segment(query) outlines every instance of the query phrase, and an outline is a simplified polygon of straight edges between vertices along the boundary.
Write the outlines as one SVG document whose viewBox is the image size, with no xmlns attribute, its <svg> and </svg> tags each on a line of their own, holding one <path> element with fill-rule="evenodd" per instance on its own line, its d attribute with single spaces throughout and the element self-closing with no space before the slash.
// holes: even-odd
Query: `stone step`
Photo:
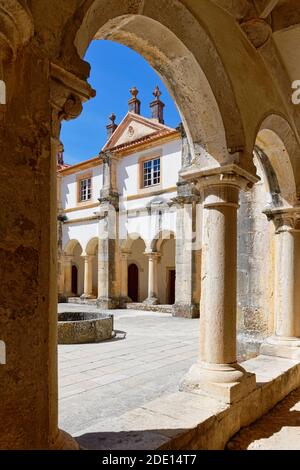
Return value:
<svg viewBox="0 0 300 470">
<path fill-rule="evenodd" d="M 126 308 L 132 310 L 152 311 L 157 312 L 168 313 L 172 314 L 173 310 L 173 306 L 171 305 L 152 305 L 134 302 L 131 302 L 126 304 Z"/>
</svg>

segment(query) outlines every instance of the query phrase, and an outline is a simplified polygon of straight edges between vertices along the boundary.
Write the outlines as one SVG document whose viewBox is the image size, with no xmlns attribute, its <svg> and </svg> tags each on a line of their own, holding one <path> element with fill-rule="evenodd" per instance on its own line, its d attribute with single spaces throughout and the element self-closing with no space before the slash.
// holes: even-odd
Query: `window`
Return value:
<svg viewBox="0 0 300 470">
<path fill-rule="evenodd" d="M 86 178 L 80 180 L 79 196 L 80 202 L 87 201 L 91 199 L 91 178 Z"/>
<path fill-rule="evenodd" d="M 143 165 L 143 186 L 146 187 L 159 184 L 160 182 L 160 158 L 156 158 L 144 162 Z"/>
</svg>

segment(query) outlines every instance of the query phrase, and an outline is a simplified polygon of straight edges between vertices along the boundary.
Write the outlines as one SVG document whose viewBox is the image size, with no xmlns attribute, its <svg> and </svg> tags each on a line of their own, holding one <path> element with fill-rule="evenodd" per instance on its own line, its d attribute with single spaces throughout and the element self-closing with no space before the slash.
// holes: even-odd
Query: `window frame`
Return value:
<svg viewBox="0 0 300 470">
<path fill-rule="evenodd" d="M 77 176 L 77 204 L 82 205 L 90 204 L 92 202 L 93 198 L 93 187 L 92 176 L 93 176 L 91 172 L 83 174 Z M 90 187 L 90 198 L 82 200 L 81 197 L 81 182 L 85 180 L 89 180 L 90 179 L 91 180 Z"/>
<path fill-rule="evenodd" d="M 156 154 L 150 153 L 152 154 L 145 155 L 140 158 L 139 159 L 139 183 L 138 188 L 140 191 L 147 192 L 151 192 L 161 188 L 162 184 L 162 154 L 157 152 L 154 153 Z M 159 160 L 160 164 L 159 178 L 159 182 L 155 183 L 151 182 L 151 184 L 147 186 L 144 185 L 145 180 L 144 177 L 144 167 L 145 163 L 155 160 Z M 153 168 L 152 166 L 151 173 L 151 181 L 153 181 Z"/>
</svg>

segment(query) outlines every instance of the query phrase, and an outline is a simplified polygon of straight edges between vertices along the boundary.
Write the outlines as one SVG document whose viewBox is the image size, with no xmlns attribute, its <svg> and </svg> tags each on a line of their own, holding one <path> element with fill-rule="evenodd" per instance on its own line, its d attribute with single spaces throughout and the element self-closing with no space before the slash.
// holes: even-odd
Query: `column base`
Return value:
<svg viewBox="0 0 300 470">
<path fill-rule="evenodd" d="M 52 444 L 50 444 L 50 450 L 78 450 L 81 448 L 80 447 L 76 440 L 70 435 L 64 431 L 63 430 L 59 430 L 56 438 Z"/>
<path fill-rule="evenodd" d="M 174 304 L 172 308 L 173 312 L 172 311 L 172 316 L 176 317 L 191 318 L 199 318 L 200 315 L 199 310 L 199 304 L 191 304 L 179 303 L 179 302 Z"/>
<path fill-rule="evenodd" d="M 119 298 L 109 297 L 98 297 L 96 303 L 97 307 L 101 309 L 114 309 L 118 308 L 120 304 L 120 300 Z"/>
<path fill-rule="evenodd" d="M 143 301 L 143 304 L 148 305 L 158 305 L 159 303 L 157 298 L 155 297 L 149 297 Z"/>
<path fill-rule="evenodd" d="M 292 337 L 282 337 L 274 336 L 266 339 L 261 346 L 260 350 L 260 354 L 265 355 L 291 359 L 300 360 L 300 338 Z"/>
<path fill-rule="evenodd" d="M 80 297 L 80 299 L 85 300 L 92 299 L 96 299 L 96 296 L 95 296 L 91 294 L 82 294 Z"/>
<path fill-rule="evenodd" d="M 232 364 L 220 364 L 198 363 L 192 366 L 181 382 L 179 387 L 180 391 L 185 391 L 207 395 L 215 399 L 224 403 L 231 404 L 240 400 L 256 388 L 256 379 L 255 374 L 246 372 L 238 363 Z"/>
</svg>

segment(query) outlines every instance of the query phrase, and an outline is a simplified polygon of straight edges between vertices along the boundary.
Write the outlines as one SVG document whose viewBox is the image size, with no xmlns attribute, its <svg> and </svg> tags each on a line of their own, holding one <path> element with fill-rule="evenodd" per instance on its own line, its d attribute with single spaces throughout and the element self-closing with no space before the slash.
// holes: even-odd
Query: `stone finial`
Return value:
<svg viewBox="0 0 300 470">
<path fill-rule="evenodd" d="M 132 97 L 128 102 L 129 109 L 128 107 L 129 112 L 132 112 L 136 114 L 140 114 L 140 107 L 141 103 L 140 100 L 138 100 L 137 96 L 139 92 L 137 88 L 135 86 L 130 89 L 130 92 L 132 96 Z"/>
<path fill-rule="evenodd" d="M 155 100 L 150 103 L 150 107 L 152 115 L 152 119 L 156 119 L 159 123 L 164 124 L 163 109 L 165 105 L 164 104 L 160 99 L 161 94 L 162 94 L 158 86 L 159 85 L 157 85 L 153 93 Z"/>
<path fill-rule="evenodd" d="M 106 126 L 107 132 L 107 139 L 109 139 L 112 135 L 118 126 L 115 122 L 116 116 L 114 113 L 110 113 L 112 114 L 109 117 L 109 118 L 111 122 Z"/>
<path fill-rule="evenodd" d="M 159 89 L 158 85 L 156 85 L 156 87 L 153 93 L 153 97 L 154 96 L 156 100 L 160 100 L 159 99 L 162 93 L 161 92 Z"/>
</svg>

